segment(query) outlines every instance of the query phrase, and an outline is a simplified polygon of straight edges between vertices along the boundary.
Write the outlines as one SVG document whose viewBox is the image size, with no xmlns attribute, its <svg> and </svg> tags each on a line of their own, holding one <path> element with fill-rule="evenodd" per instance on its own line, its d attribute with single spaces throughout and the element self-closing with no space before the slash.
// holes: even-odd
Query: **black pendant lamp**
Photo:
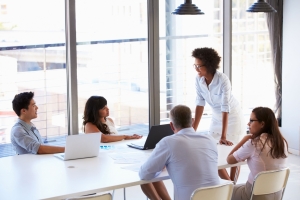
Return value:
<svg viewBox="0 0 300 200">
<path fill-rule="evenodd" d="M 257 2 L 252 5 L 248 8 L 247 12 L 277 12 L 271 5 L 263 0 L 258 0 Z"/>
<path fill-rule="evenodd" d="M 204 14 L 196 5 L 192 4 L 192 0 L 185 0 L 185 3 L 180 5 L 181 6 L 177 6 L 179 7 L 173 11 L 175 12 L 172 12 L 172 14 L 177 15 L 199 15 Z"/>
</svg>

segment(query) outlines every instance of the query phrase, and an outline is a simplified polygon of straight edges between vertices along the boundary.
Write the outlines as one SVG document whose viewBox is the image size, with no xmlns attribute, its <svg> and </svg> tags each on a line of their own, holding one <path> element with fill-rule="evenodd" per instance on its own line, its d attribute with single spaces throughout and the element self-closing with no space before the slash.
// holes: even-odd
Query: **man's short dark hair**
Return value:
<svg viewBox="0 0 300 200">
<path fill-rule="evenodd" d="M 186 128 L 192 127 L 192 114 L 190 108 L 184 105 L 178 105 L 174 107 L 173 107 L 170 112 L 170 118 L 173 123 L 173 124 L 177 129 Z"/>
<path fill-rule="evenodd" d="M 30 102 L 33 98 L 34 97 L 34 93 L 32 92 L 25 92 L 15 95 L 14 100 L 13 98 L 12 105 L 13 109 L 18 116 L 20 116 L 21 113 L 21 109 L 28 109 L 29 104 L 30 106 Z"/>
<path fill-rule="evenodd" d="M 219 64 L 221 60 L 221 58 L 218 54 L 217 51 L 212 48 L 205 47 L 203 48 L 197 48 L 193 50 L 192 55 L 193 57 L 198 59 L 202 61 L 203 66 L 206 67 L 207 71 L 212 74 L 215 74 L 216 70 L 219 68 Z"/>
</svg>

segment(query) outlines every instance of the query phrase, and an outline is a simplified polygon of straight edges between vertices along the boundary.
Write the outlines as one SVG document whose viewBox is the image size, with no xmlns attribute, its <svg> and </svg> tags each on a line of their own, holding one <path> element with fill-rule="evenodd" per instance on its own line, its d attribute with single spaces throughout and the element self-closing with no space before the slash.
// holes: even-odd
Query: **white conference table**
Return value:
<svg viewBox="0 0 300 200">
<path fill-rule="evenodd" d="M 24 200 L 47 199 L 63 199 L 71 197 L 123 188 L 161 180 L 170 179 L 166 169 L 157 177 L 150 181 L 146 181 L 140 180 L 137 172 L 132 170 L 123 169 L 124 166 L 128 166 L 130 164 L 116 164 L 110 155 L 115 152 L 119 153 L 134 152 L 146 157 L 150 154 L 152 150 L 138 150 L 127 147 L 126 143 L 137 142 L 136 139 L 100 145 L 110 145 L 110 150 L 106 150 L 100 149 L 98 157 L 74 160 L 67 161 L 63 161 L 51 155 L 33 155 L 29 154 L 0 158 L 0 200 L 9 200 L 20 199 Z M 233 147 L 222 145 L 218 145 L 219 158 L 218 163 L 219 169 L 246 164 L 246 162 L 238 163 L 234 165 L 227 165 L 226 158 Z M 144 141 L 145 138 L 140 140 Z"/>
</svg>

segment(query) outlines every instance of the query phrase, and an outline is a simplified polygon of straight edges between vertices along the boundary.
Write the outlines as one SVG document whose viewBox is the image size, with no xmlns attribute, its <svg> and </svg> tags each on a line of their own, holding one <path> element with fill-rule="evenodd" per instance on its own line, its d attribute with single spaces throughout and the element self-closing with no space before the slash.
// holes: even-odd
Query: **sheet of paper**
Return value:
<svg viewBox="0 0 300 200">
<path fill-rule="evenodd" d="M 148 154 L 140 152 L 126 152 L 124 153 L 119 152 L 115 153 L 111 153 L 107 154 L 116 162 L 114 163 L 121 164 L 133 164 L 146 162 L 144 161 L 147 160 L 150 154 Z"/>
</svg>

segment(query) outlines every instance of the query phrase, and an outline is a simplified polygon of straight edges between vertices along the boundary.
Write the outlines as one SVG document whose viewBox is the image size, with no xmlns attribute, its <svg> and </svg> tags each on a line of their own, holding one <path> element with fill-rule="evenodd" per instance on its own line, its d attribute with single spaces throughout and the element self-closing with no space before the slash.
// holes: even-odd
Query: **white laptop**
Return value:
<svg viewBox="0 0 300 200">
<path fill-rule="evenodd" d="M 78 159 L 94 157 L 98 156 L 99 152 L 101 134 L 99 131 L 98 133 L 94 133 L 75 135 L 71 135 L 66 137 L 65 153 L 60 153 L 54 154 L 54 156 L 63 160 L 67 160 Z"/>
</svg>

